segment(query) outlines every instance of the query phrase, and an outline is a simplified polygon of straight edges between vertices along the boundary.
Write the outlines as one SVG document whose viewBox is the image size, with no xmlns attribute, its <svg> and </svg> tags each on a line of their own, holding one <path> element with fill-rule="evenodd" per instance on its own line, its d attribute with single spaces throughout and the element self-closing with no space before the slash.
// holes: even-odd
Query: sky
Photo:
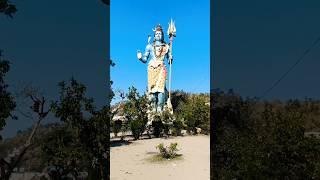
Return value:
<svg viewBox="0 0 320 180">
<path fill-rule="evenodd" d="M 140 93 L 144 93 L 147 86 L 147 65 L 139 61 L 136 54 L 137 50 L 144 51 L 147 44 L 148 35 L 153 36 L 153 30 L 156 25 L 160 24 L 166 34 L 168 25 L 171 18 L 175 21 L 178 36 L 174 37 L 172 50 L 174 59 L 172 65 L 172 90 L 179 89 L 189 92 L 199 93 L 202 92 L 209 92 L 210 88 L 210 0 L 204 0 L 192 1 L 194 0 L 179 1 L 163 0 L 156 4 L 157 1 L 148 2 L 143 0 L 134 0 L 136 1 L 123 0 L 111 1 L 110 24 L 110 47 L 111 59 L 115 62 L 116 66 L 111 68 L 111 78 L 114 82 L 113 89 L 118 89 L 126 92 L 130 86 L 136 87 Z M 165 41 L 168 42 L 168 36 L 165 34 Z"/>
<path fill-rule="evenodd" d="M 315 40 L 320 37 L 320 25 L 319 21 L 320 13 L 320 1 L 314 0 L 302 1 L 304 0 L 284 0 L 280 1 L 276 0 L 261 1 L 251 0 L 242 1 L 234 0 L 214 0 L 212 6 L 212 29 L 213 43 L 212 41 L 213 70 L 214 76 L 212 84 L 212 88 L 219 88 L 225 90 L 233 88 L 235 92 L 245 96 L 260 96 L 267 89 L 286 71 L 293 65 L 306 49 L 310 47 Z M 297 98 L 301 99 L 305 97 L 316 98 L 320 99 L 320 86 L 319 82 L 320 72 L 320 43 L 286 76 L 287 77 L 264 98 L 269 99 L 282 99 Z"/>
<path fill-rule="evenodd" d="M 14 93 L 18 92 L 24 85 L 31 85 L 40 89 L 48 100 L 57 100 L 59 90 L 57 84 L 63 80 L 69 80 L 72 76 L 87 86 L 87 93 L 89 97 L 95 98 L 97 107 L 107 103 L 107 71 L 106 64 L 107 56 L 109 27 L 107 21 L 107 6 L 102 3 L 101 0 L 85 1 L 67 0 L 57 0 L 53 1 L 49 0 L 18 0 L 14 2 L 18 10 L 13 19 L 0 14 L 0 47 L 3 51 L 4 58 L 10 60 L 11 64 L 11 69 L 5 81 L 9 84 L 9 90 Z M 13 136 L 18 130 L 22 130 L 28 128 L 33 124 L 32 120 L 24 118 L 19 113 L 15 113 L 20 117 L 19 120 L 8 120 L 7 125 L 4 130 L 0 132 L 5 138 Z M 23 100 L 18 98 L 18 108 L 21 109 L 20 104 Z"/>
</svg>

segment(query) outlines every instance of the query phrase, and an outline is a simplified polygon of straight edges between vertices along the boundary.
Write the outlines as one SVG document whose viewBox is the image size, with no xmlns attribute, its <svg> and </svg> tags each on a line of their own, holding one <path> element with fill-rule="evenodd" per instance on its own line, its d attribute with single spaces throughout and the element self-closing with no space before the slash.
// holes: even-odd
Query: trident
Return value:
<svg viewBox="0 0 320 180">
<path fill-rule="evenodd" d="M 170 20 L 172 21 L 170 21 L 167 33 L 169 35 L 170 43 L 170 50 L 171 56 L 169 58 L 170 71 L 169 72 L 169 97 L 167 103 L 168 108 L 171 114 L 173 114 L 173 108 L 171 102 L 171 82 L 172 66 L 172 47 L 173 37 L 176 37 L 176 28 L 174 23 L 172 19 Z"/>
</svg>

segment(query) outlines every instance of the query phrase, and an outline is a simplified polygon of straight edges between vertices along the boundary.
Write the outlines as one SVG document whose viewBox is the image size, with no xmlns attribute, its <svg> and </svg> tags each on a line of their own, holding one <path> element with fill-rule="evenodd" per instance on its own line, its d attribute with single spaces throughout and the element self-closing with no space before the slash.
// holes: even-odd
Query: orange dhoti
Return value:
<svg viewBox="0 0 320 180">
<path fill-rule="evenodd" d="M 167 71 L 163 61 L 153 60 L 152 62 L 151 60 L 148 66 L 148 92 L 151 93 L 159 92 L 164 93 L 165 91 L 166 77 Z"/>
</svg>

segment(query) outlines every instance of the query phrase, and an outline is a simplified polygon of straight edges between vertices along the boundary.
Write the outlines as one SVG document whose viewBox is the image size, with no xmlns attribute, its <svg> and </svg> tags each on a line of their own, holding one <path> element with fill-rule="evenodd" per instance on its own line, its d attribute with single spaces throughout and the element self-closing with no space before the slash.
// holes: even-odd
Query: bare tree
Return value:
<svg viewBox="0 0 320 180">
<path fill-rule="evenodd" d="M 33 144 L 33 140 L 39 127 L 41 123 L 45 118 L 51 110 L 51 107 L 47 108 L 45 108 L 46 102 L 46 98 L 43 96 L 39 96 L 34 89 L 26 88 L 22 91 L 28 99 L 31 100 L 32 104 L 31 109 L 36 116 L 36 121 L 33 126 L 32 130 L 25 142 L 22 146 L 12 152 L 12 159 L 11 161 L 7 161 L 3 159 L 0 160 L 0 162 L 4 165 L 1 171 L 0 178 L 1 179 L 9 180 L 10 177 L 15 168 L 17 167 L 22 160 L 27 151 Z M 23 116 L 32 119 L 34 118 L 28 114 L 23 112 L 20 110 L 18 110 Z"/>
</svg>

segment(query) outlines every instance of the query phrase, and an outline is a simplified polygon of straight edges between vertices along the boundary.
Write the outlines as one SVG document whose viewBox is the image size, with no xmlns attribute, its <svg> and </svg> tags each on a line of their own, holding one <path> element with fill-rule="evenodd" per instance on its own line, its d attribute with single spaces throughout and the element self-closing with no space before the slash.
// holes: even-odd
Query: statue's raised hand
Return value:
<svg viewBox="0 0 320 180">
<path fill-rule="evenodd" d="M 137 57 L 140 61 L 142 58 L 142 54 L 140 50 L 137 50 Z"/>
</svg>

